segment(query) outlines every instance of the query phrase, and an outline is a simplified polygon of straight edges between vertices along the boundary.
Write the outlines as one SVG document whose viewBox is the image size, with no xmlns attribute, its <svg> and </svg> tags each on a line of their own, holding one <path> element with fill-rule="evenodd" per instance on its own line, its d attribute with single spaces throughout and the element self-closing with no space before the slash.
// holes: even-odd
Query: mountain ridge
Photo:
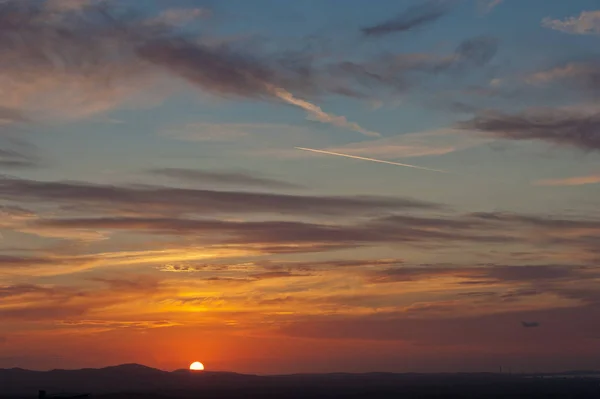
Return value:
<svg viewBox="0 0 600 399">
<path fill-rule="evenodd" d="M 126 392 L 148 393 L 183 392 L 245 392 L 272 390 L 286 390 L 290 391 L 327 389 L 344 392 L 374 389 L 399 389 L 399 387 L 421 387 L 438 386 L 443 387 L 464 386 L 471 387 L 510 383 L 519 384 L 528 383 L 535 374 L 502 374 L 485 372 L 475 373 L 402 373 L 380 372 L 358 373 L 307 373 L 268 375 L 242 374 L 225 371 L 192 371 L 185 369 L 167 371 L 138 364 L 130 363 L 99 368 L 88 368 L 67 370 L 57 369 L 46 371 L 27 370 L 22 368 L 0 369 L 0 395 L 26 395 L 30 398 L 40 390 L 44 390 L 51 394 L 55 392 L 64 392 L 102 394 L 110 394 Z M 575 377 L 587 375 L 600 375 L 598 371 L 578 371 L 548 374 Z"/>
</svg>

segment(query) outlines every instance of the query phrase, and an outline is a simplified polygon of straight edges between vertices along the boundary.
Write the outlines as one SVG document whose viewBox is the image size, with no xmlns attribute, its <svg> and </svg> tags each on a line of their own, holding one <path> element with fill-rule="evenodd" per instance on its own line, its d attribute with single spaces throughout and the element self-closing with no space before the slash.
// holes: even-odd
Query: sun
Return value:
<svg viewBox="0 0 600 399">
<path fill-rule="evenodd" d="M 200 362 L 196 361 L 191 364 L 189 368 L 193 371 L 203 371 L 204 369 L 204 365 Z"/>
</svg>

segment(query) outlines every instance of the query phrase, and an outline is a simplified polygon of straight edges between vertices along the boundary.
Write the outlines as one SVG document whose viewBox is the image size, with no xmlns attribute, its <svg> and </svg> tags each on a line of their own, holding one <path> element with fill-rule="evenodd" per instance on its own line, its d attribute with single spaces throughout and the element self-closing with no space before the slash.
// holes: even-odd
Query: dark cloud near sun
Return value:
<svg viewBox="0 0 600 399">
<path fill-rule="evenodd" d="M 159 290 L 161 286 L 161 282 L 155 278 L 149 277 L 141 277 L 125 279 L 126 278 L 114 278 L 97 277 L 93 278 L 90 278 L 90 281 L 101 283 L 105 285 L 110 289 L 114 291 L 118 291 L 126 293 L 139 292 L 154 292 Z"/>
<path fill-rule="evenodd" d="M 22 284 L 20 285 L 4 286 L 0 286 L 0 299 L 25 295 L 30 294 L 37 294 L 52 295 L 56 293 L 54 289 L 32 284 Z"/>
<path fill-rule="evenodd" d="M 401 13 L 391 19 L 385 21 L 378 24 L 362 28 L 362 32 L 364 36 L 378 37 L 395 33 L 410 31 L 417 28 L 434 22 L 442 17 L 451 11 L 452 7 L 451 1 L 437 0 L 429 0 L 410 7 Z"/>
<path fill-rule="evenodd" d="M 241 172 L 219 171 L 209 171 L 180 168 L 160 168 L 147 171 L 152 175 L 164 176 L 202 185 L 207 184 L 221 186 L 245 186 L 278 189 L 297 189 L 301 187 L 295 184 L 279 180 L 254 175 L 249 173 Z"/>
<path fill-rule="evenodd" d="M 380 245 L 439 248 L 461 245 L 532 245 L 536 247 L 551 245 L 557 248 L 576 250 L 587 257 L 597 256 L 599 220 L 587 218 L 561 218 L 539 215 L 500 213 L 482 213 L 458 214 L 439 205 L 400 198 L 315 196 L 235 191 L 223 191 L 150 185 L 112 185 L 77 182 L 49 182 L 3 177 L 0 181 L 0 195 L 7 201 L 21 204 L 40 205 L 58 212 L 50 216 L 21 217 L 13 228 L 32 234 L 66 237 L 109 237 L 120 232 L 169 237 L 181 237 L 199 244 L 247 246 L 268 253 L 320 252 L 343 248 Z M 219 219 L 221 215 L 263 214 L 267 220 L 245 220 Z M 25 266 L 27 262 L 43 266 L 43 260 L 5 258 L 2 263 Z M 57 258 L 45 261 L 67 266 L 77 259 Z M 495 269 L 495 273 L 504 273 L 502 277 L 489 275 L 482 277 L 508 279 L 508 273 L 518 269 Z M 515 280 L 522 280 L 529 269 L 521 268 Z M 547 269 L 545 273 L 555 272 L 559 277 L 562 270 Z M 439 215 L 424 215 L 424 211 L 435 211 Z M 424 270 L 413 270 L 413 274 L 428 273 Z M 543 261 L 541 253 L 536 260 Z M 329 221 L 322 216 L 332 216 Z M 342 222 L 341 216 L 349 218 Z"/>
<path fill-rule="evenodd" d="M 64 263 L 64 260 L 48 258 L 48 257 L 15 256 L 13 255 L 0 255 L 0 268 L 25 268 L 27 267 L 38 266 L 59 265 Z"/>
<path fill-rule="evenodd" d="M 452 227 L 444 226 L 443 221 L 433 230 L 434 218 L 426 228 L 418 224 L 400 223 L 383 219 L 376 219 L 356 224 L 324 224 L 294 221 L 273 221 L 241 222 L 217 220 L 169 219 L 149 218 L 121 218 L 77 218 L 40 220 L 31 226 L 35 228 L 69 229 L 97 229 L 135 231 L 143 231 L 147 234 L 174 235 L 196 237 L 204 237 L 228 243 L 249 244 L 270 244 L 274 245 L 312 243 L 340 245 L 360 245 L 382 243 L 435 243 L 442 246 L 454 242 L 504 243 L 516 241 L 515 237 L 474 230 L 458 232 Z"/>
<path fill-rule="evenodd" d="M 220 191 L 160 186 L 128 185 L 114 186 L 75 182 L 45 182 L 4 177 L 0 182 L 0 193 L 5 199 L 20 203 L 43 204 L 61 210 L 61 216 L 29 218 L 23 220 L 21 226 L 26 232 L 49 233 L 71 236 L 85 232 L 104 235 L 119 232 L 127 232 L 151 235 L 184 237 L 206 243 L 260 245 L 263 251 L 279 253 L 291 250 L 293 245 L 301 245 L 295 251 L 323 251 L 360 245 L 425 245 L 437 248 L 460 244 L 515 245 L 519 243 L 537 246 L 550 245 L 575 249 L 592 256 L 598 243 L 595 232 L 600 231 L 600 221 L 593 219 L 552 217 L 540 215 L 501 213 L 484 213 L 456 214 L 438 205 L 399 198 L 310 196 L 253 192 Z M 286 220 L 219 220 L 218 214 L 246 214 L 276 215 L 287 214 Z M 295 220 L 294 217 L 320 218 L 325 215 L 352 217 L 344 222 L 336 218 L 326 221 L 321 219 Z M 440 216 L 426 216 L 420 211 L 438 211 Z M 513 269 L 494 270 L 507 273 Z M 427 272 L 415 269 L 414 274 Z M 523 268 L 518 271 L 524 273 L 529 269 Z M 84 210 L 88 216 L 81 216 Z"/>
</svg>

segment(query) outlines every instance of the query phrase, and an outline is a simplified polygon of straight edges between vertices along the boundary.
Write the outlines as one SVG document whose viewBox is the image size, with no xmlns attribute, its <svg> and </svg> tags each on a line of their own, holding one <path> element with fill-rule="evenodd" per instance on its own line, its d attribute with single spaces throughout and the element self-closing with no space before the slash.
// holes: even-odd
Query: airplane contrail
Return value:
<svg viewBox="0 0 600 399">
<path fill-rule="evenodd" d="M 332 155 L 343 157 L 381 163 L 412 168 L 430 171 L 442 173 L 449 173 L 447 171 L 429 168 L 414 165 L 395 162 L 369 158 L 340 153 L 322 150 L 300 147 L 294 147 L 295 149 L 317 153 Z"/>
</svg>

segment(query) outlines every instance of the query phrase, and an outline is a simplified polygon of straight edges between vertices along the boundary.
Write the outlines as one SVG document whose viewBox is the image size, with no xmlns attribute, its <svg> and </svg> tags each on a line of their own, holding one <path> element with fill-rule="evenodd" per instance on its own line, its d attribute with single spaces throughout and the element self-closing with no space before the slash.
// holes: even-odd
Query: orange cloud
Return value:
<svg viewBox="0 0 600 399">
<path fill-rule="evenodd" d="M 587 176 L 583 176 L 573 177 L 558 179 L 549 179 L 539 180 L 533 183 L 534 185 L 543 186 L 578 186 L 583 185 L 596 184 L 600 183 L 600 175 L 591 175 Z"/>
</svg>

